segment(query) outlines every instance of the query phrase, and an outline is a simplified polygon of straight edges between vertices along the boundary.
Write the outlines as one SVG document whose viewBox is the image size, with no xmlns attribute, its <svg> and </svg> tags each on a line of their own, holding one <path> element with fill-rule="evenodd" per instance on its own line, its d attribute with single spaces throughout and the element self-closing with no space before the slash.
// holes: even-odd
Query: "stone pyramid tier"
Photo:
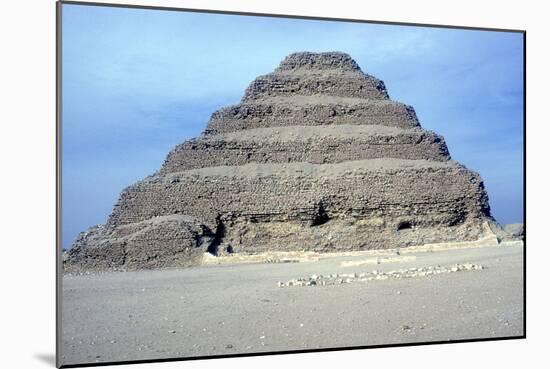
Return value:
<svg viewBox="0 0 550 369">
<path fill-rule="evenodd" d="M 414 109 L 409 106 L 389 100 L 370 100 L 359 98 L 349 98 L 322 94 L 318 96 L 278 96 L 259 99 L 224 108 L 214 113 L 205 130 L 205 134 L 212 134 L 223 133 L 255 128 L 278 127 L 283 127 L 299 125 L 304 126 L 347 125 L 377 125 L 402 128 L 412 128 L 420 126 Z"/>
<path fill-rule="evenodd" d="M 327 252 L 395 248 L 443 242 L 470 242 L 487 236 L 488 223 L 492 222 L 487 194 L 480 176 L 452 160 L 443 137 L 422 128 L 412 107 L 390 100 L 384 82 L 362 72 L 356 62 L 347 54 L 332 52 L 328 53 L 296 53 L 286 57 L 274 72 L 257 78 L 249 85 L 240 104 L 218 110 L 213 114 L 202 135 L 182 143 L 170 152 L 161 168 L 154 174 L 124 190 L 105 225 L 93 227 L 80 235 L 69 252 L 64 265 L 67 271 L 96 270 L 123 270 L 200 264 L 205 251 L 214 255 L 237 254 L 255 254 L 272 251 L 308 251 Z"/>
<path fill-rule="evenodd" d="M 295 53 L 287 57 L 274 72 L 257 78 L 247 88 L 240 104 L 224 108 L 214 113 L 205 131 L 206 134 L 222 133 L 247 129 L 282 126 L 351 125 L 380 125 L 404 128 L 411 128 L 420 126 L 413 107 L 390 100 L 384 83 L 376 78 L 362 72 L 356 62 L 347 55 L 340 53 Z"/>
<path fill-rule="evenodd" d="M 257 128 L 214 135 L 206 135 L 180 144 L 169 154 L 158 174 L 163 174 L 214 166 L 236 166 L 251 163 L 289 163 L 302 162 L 318 164 L 343 162 L 353 160 L 385 158 L 414 159 L 422 159 L 436 161 L 445 161 L 450 159 L 446 144 L 442 137 L 431 132 L 417 128 L 401 129 L 395 127 L 360 125 L 328 125 L 324 126 L 300 126 Z"/>
</svg>

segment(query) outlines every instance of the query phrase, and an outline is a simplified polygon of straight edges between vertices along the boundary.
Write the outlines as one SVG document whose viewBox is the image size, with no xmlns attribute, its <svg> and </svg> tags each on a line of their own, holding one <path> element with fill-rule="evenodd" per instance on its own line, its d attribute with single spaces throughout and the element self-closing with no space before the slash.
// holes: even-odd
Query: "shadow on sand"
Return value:
<svg viewBox="0 0 550 369">
<path fill-rule="evenodd" d="M 57 366 L 56 365 L 56 359 L 55 354 L 47 353 L 36 353 L 34 356 L 36 359 L 53 367 Z"/>
</svg>

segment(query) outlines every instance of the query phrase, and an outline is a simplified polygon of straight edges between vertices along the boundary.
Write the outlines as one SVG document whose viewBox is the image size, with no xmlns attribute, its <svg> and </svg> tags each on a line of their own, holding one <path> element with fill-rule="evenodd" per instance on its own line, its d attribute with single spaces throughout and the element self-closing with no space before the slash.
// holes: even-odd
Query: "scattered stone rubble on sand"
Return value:
<svg viewBox="0 0 550 369">
<path fill-rule="evenodd" d="M 286 282 L 278 281 L 278 287 L 309 286 L 316 286 L 337 285 L 353 283 L 363 283 L 372 281 L 376 281 L 392 279 L 401 279 L 431 276 L 441 274 L 485 269 L 483 265 L 468 263 L 463 264 L 456 264 L 448 266 L 440 266 L 414 267 L 403 269 L 388 271 L 386 272 L 375 270 L 371 272 L 351 273 L 335 273 L 326 275 L 314 274 L 306 278 L 302 278 L 292 279 Z"/>
</svg>

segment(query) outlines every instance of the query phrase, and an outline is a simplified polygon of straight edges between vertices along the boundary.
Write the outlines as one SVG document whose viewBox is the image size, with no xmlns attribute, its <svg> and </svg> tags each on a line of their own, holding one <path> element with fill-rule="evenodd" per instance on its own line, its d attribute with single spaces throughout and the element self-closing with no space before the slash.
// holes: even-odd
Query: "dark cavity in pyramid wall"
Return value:
<svg viewBox="0 0 550 369">
<path fill-rule="evenodd" d="M 443 242 L 473 241 L 485 236 L 487 222 L 491 220 L 488 198 L 482 180 L 478 174 L 451 160 L 443 137 L 421 128 L 413 107 L 391 100 L 383 82 L 361 71 L 356 62 L 344 53 L 296 53 L 286 57 L 275 71 L 254 80 L 246 90 L 240 103 L 214 112 L 203 134 L 179 145 L 169 153 L 162 167 L 154 174 L 124 190 L 105 225 L 93 227 L 80 235 L 64 260 L 65 271 L 100 270 L 121 270 L 198 265 L 206 251 L 217 256 L 228 253 L 253 254 L 271 251 L 307 251 L 328 252 L 392 248 Z"/>
</svg>

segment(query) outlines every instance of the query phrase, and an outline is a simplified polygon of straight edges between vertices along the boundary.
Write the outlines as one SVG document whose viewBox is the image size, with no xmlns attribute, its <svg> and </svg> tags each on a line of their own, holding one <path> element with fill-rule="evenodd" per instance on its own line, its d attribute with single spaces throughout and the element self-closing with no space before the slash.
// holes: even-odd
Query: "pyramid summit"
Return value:
<svg viewBox="0 0 550 369">
<path fill-rule="evenodd" d="M 300 52 L 287 56 L 273 72 L 256 78 L 246 90 L 240 103 L 214 112 L 203 133 L 176 146 L 156 173 L 124 189 L 105 225 L 96 226 L 80 234 L 64 260 L 65 271 L 98 270 L 118 270 L 199 265 L 205 252 L 215 255 L 238 254 L 247 255 L 275 251 L 304 251 L 329 252 L 395 248 L 436 243 L 474 241 L 487 237 L 493 222 L 486 191 L 479 175 L 452 160 L 443 137 L 422 128 L 412 107 L 391 100 L 382 81 L 363 72 L 349 55 L 337 52 L 319 53 Z"/>
<path fill-rule="evenodd" d="M 245 91 L 242 102 L 261 100 L 270 101 L 274 98 L 288 98 L 295 95 L 308 96 L 313 99 L 320 95 L 354 99 L 389 99 L 384 83 L 376 78 L 362 72 L 358 65 L 349 55 L 341 53 L 304 53 L 289 54 L 272 73 L 256 78 Z"/>
<path fill-rule="evenodd" d="M 302 69 L 313 70 L 328 70 L 332 69 L 342 71 L 360 71 L 360 67 L 348 54 L 339 52 L 325 52 L 321 53 L 303 52 L 296 52 L 285 57 L 276 70 L 277 72 L 286 71 L 294 71 Z"/>
</svg>

